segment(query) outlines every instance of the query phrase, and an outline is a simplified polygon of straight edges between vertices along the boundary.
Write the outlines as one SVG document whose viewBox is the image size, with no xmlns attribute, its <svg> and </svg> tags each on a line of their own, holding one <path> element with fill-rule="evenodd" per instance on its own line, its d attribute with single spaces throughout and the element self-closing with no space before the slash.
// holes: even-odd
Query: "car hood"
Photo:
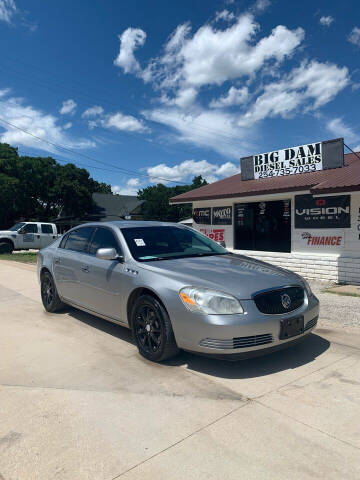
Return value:
<svg viewBox="0 0 360 480">
<path fill-rule="evenodd" d="M 0 231 L 0 235 L 3 236 L 8 236 L 15 235 L 18 233 L 15 231 L 7 231 L 3 230 L 5 231 Z"/>
<path fill-rule="evenodd" d="M 239 298 L 246 299 L 250 299 L 254 293 L 266 289 L 276 288 L 294 284 L 301 285 L 300 279 L 298 275 L 287 270 L 241 255 L 230 254 L 226 255 L 221 255 L 200 257 L 184 258 L 143 263 L 142 267 L 146 269 L 183 283 L 183 286 L 188 285 L 207 287 L 230 293 Z"/>
</svg>

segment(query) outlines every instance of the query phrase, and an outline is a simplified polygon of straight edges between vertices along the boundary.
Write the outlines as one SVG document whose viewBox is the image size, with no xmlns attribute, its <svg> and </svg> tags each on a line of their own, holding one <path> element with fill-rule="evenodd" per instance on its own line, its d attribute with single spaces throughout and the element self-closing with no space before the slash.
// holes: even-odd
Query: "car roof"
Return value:
<svg viewBox="0 0 360 480">
<path fill-rule="evenodd" d="M 91 222 L 79 225 L 78 227 L 91 226 L 106 226 L 124 228 L 149 227 L 160 226 L 173 226 L 182 227 L 177 223 L 171 222 L 149 221 L 143 221 L 127 220 L 129 221 L 124 220 L 124 221 L 97 222 Z"/>
</svg>

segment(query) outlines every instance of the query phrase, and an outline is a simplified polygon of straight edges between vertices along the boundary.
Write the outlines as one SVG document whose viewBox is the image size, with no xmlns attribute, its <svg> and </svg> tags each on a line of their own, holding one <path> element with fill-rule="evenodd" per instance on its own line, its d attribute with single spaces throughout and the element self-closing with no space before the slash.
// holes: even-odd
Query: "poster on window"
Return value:
<svg viewBox="0 0 360 480">
<path fill-rule="evenodd" d="M 224 207 L 213 207 L 212 212 L 212 223 L 215 225 L 231 225 L 232 223 L 232 206 L 228 206 Z"/>
<path fill-rule="evenodd" d="M 211 224 L 211 207 L 206 207 L 208 208 L 194 208 L 193 211 L 193 219 L 195 223 L 200 224 Z"/>
<path fill-rule="evenodd" d="M 295 229 L 302 229 L 339 228 L 351 228 L 350 211 L 350 195 L 341 195 L 322 197 L 314 197 L 311 195 L 297 195 L 295 198 Z"/>
</svg>

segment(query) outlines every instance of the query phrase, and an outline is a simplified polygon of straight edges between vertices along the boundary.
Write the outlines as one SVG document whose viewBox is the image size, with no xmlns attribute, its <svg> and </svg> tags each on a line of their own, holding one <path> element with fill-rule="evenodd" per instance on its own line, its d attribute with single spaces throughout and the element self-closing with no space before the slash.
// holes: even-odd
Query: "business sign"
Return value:
<svg viewBox="0 0 360 480">
<path fill-rule="evenodd" d="M 325 169 L 335 168 L 343 166 L 344 162 L 344 157 L 343 138 L 321 142 L 313 143 L 255 155 L 241 159 L 241 166 L 242 180 L 249 180 L 269 178 L 305 173 L 314 172 Z"/>
<path fill-rule="evenodd" d="M 351 228 L 350 195 L 343 195 L 320 197 L 314 197 L 311 195 L 299 195 L 295 197 L 295 229 L 317 229 L 322 228 L 326 229 L 333 228 Z"/>
<path fill-rule="evenodd" d="M 204 234 L 209 238 L 217 242 L 221 242 L 219 241 L 225 242 L 225 229 L 213 228 L 209 228 L 211 229 L 200 229 L 200 232 Z"/>
<path fill-rule="evenodd" d="M 231 225 L 232 223 L 232 206 L 229 206 L 225 207 L 213 207 L 212 212 L 212 224 L 215 225 Z"/>
<path fill-rule="evenodd" d="M 207 208 L 194 208 L 193 211 L 193 219 L 195 223 L 200 224 L 211 224 L 211 208 L 209 207 Z"/>
<path fill-rule="evenodd" d="M 331 247 L 335 247 L 344 246 L 344 231 L 335 231 L 330 235 L 321 233 L 317 234 L 311 233 L 306 231 L 301 233 L 301 238 L 304 243 L 308 246 Z"/>
</svg>

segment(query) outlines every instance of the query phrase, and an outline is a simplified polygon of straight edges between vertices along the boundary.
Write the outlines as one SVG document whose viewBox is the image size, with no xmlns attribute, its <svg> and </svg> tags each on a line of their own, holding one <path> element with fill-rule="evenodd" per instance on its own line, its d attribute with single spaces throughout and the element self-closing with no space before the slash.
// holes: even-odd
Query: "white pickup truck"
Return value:
<svg viewBox="0 0 360 480">
<path fill-rule="evenodd" d="M 47 246 L 59 237 L 56 225 L 52 223 L 40 222 L 19 222 L 8 230 L 4 231 L 0 231 L 0 253 L 12 253 L 13 250 L 18 250 L 41 249 Z"/>
</svg>

